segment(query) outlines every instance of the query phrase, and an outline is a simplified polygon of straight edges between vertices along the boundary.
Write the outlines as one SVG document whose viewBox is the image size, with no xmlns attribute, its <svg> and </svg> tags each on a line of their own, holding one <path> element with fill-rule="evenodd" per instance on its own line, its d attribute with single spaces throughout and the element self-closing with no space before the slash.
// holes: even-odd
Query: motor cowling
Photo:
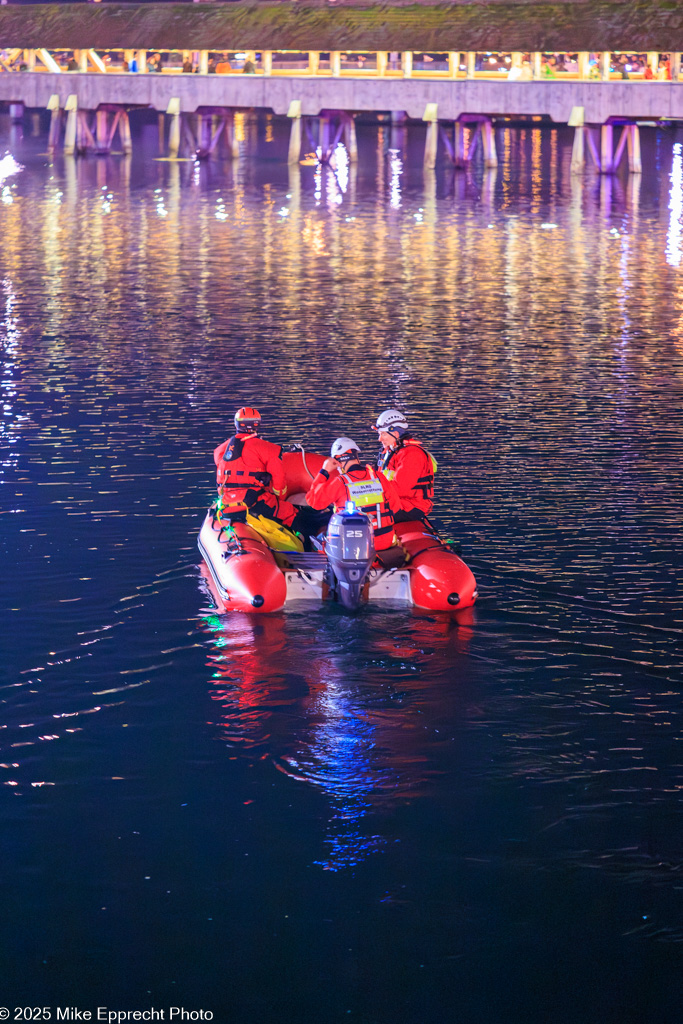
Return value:
<svg viewBox="0 0 683 1024">
<path fill-rule="evenodd" d="M 344 510 L 333 514 L 329 522 L 325 543 L 331 587 L 334 591 L 337 599 L 343 606 L 351 610 L 357 609 L 361 603 L 364 584 L 375 556 L 373 525 L 367 515 L 356 510 L 352 502 L 349 502 Z"/>
</svg>

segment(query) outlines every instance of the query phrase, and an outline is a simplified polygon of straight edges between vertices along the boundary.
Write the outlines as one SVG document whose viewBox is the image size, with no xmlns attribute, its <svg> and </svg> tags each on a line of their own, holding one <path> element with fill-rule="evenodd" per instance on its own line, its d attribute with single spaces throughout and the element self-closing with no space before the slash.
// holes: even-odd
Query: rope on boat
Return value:
<svg viewBox="0 0 683 1024">
<path fill-rule="evenodd" d="M 302 457 L 303 465 L 311 480 L 313 480 L 315 476 L 310 470 L 307 464 L 306 459 L 306 452 L 302 442 L 291 442 L 290 445 L 293 448 L 301 451 Z"/>
</svg>

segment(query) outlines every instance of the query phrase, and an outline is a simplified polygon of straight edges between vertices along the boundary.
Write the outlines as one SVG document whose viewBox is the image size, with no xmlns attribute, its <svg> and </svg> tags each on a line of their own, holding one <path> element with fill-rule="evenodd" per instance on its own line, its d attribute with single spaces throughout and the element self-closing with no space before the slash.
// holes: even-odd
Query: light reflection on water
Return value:
<svg viewBox="0 0 683 1024">
<path fill-rule="evenodd" d="M 221 707 L 218 725 L 227 744 L 253 758 L 267 755 L 286 776 L 321 789 L 331 800 L 331 814 L 325 844 L 330 853 L 323 863 L 327 870 L 338 870 L 359 863 L 386 840 L 366 833 L 366 819 L 371 812 L 384 814 L 396 803 L 425 797 L 433 770 L 424 747 L 431 698 L 422 675 L 434 681 L 457 672 L 457 665 L 467 653 L 471 626 L 418 615 L 406 626 L 398 616 L 372 613 L 365 628 L 339 620 L 338 615 L 280 615 L 263 618 L 206 616 L 206 628 L 212 633 L 215 650 L 210 656 L 212 697 Z M 318 621 L 308 637 L 301 637 L 302 626 Z M 359 647 L 359 657 L 354 664 L 353 651 Z"/>
<path fill-rule="evenodd" d="M 679 568 L 683 295 L 676 211 L 680 142 L 645 132 L 643 181 L 570 177 L 570 135 L 517 131 L 500 134 L 502 162 L 496 173 L 422 173 L 408 127 L 361 128 L 359 165 L 293 168 L 257 161 L 170 164 L 149 159 L 44 162 L 38 140 L 14 139 L 24 171 L 11 179 L 11 203 L 0 204 L 0 334 L 3 396 L 1 477 L 3 689 L 0 777 L 19 862 L 47 878 L 40 850 L 51 834 L 63 896 L 84 914 L 83 877 L 99 906 L 119 905 L 122 921 L 136 919 L 138 877 L 167 877 L 181 850 L 202 849 L 159 904 L 144 904 L 155 942 L 173 959 L 185 939 L 199 959 L 217 944 L 193 915 L 205 905 L 226 949 L 235 950 L 237 892 L 250 893 L 253 936 L 292 884 L 311 935 L 354 903 L 363 887 L 394 917 L 377 923 L 399 991 L 404 972 L 415 992 L 436 999 L 434 1020 L 452 1008 L 446 974 L 491 995 L 489 1019 L 513 1019 L 487 974 L 488 956 L 505 960 L 513 934 L 529 959 L 519 972 L 520 1020 L 547 1020 L 526 1001 L 543 957 L 530 936 L 535 930 L 567 957 L 597 873 L 604 895 L 603 916 L 592 920 L 592 954 L 642 970 L 633 943 L 671 948 L 680 941 L 675 909 L 679 872 L 681 615 Z M 325 449 L 336 434 L 349 433 L 373 456 L 375 414 L 389 404 L 404 408 L 439 461 L 437 514 L 478 576 L 482 599 L 470 625 L 428 616 L 373 612 L 349 619 L 329 609 L 259 618 L 215 616 L 201 587 L 194 536 L 212 488 L 211 450 L 228 434 L 234 407 L 258 403 L 270 438 Z M 170 990 L 168 978 L 132 940 L 146 974 L 124 986 L 129 996 Z M 282 146 L 282 125 L 244 120 L 242 146 Z M 94 928 L 71 952 L 75 976 L 90 945 L 105 962 L 119 946 Z M 300 979 L 290 1005 L 306 1005 L 309 1019 L 332 1019 L 331 1008 Z M 386 995 L 382 1005 L 365 996 L 366 1019 L 421 1019 Z M 343 992 L 354 967 L 345 944 L 328 965 L 331 993 Z M 22 875 L 16 889 L 38 920 L 55 893 L 33 897 Z M 528 887 L 530 927 L 523 929 L 511 894 Z M 565 942 L 546 929 L 545 883 Z M 78 848 L 60 848 L 86 807 Z M 133 833 L 142 852 L 126 858 L 114 851 Z M 420 977 L 426 947 L 443 974 Z M 651 1004 L 666 1022 L 665 983 Z M 202 973 L 190 955 L 184 983 Z M 99 898 L 111 881 L 119 878 L 116 898 Z M 306 938 L 289 944 L 305 960 Z M 101 869 L 87 850 L 104 851 Z"/>
</svg>

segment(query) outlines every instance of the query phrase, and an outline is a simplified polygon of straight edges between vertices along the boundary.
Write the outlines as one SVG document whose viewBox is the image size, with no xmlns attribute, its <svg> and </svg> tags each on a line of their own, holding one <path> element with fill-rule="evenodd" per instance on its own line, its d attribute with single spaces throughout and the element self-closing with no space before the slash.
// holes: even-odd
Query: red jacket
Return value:
<svg viewBox="0 0 683 1024">
<path fill-rule="evenodd" d="M 264 490 L 270 490 L 279 495 L 284 492 L 286 485 L 284 469 L 280 457 L 281 447 L 254 434 L 238 433 L 217 447 L 214 452 L 214 459 L 217 469 L 217 483 L 226 509 L 244 507 L 251 504 Z"/>
<path fill-rule="evenodd" d="M 406 511 L 418 510 L 429 516 L 433 507 L 435 462 L 430 454 L 424 449 L 420 443 L 412 438 L 404 438 L 397 446 L 387 451 L 380 460 L 380 467 L 386 477 L 394 482 L 401 502 L 402 509 Z"/>
<path fill-rule="evenodd" d="M 335 470 L 330 475 L 325 469 L 321 469 L 314 479 L 306 496 L 307 503 L 314 509 L 321 510 L 332 503 L 336 512 L 342 510 L 348 500 L 354 500 L 358 508 L 368 514 L 373 524 L 376 550 L 385 550 L 395 544 L 394 521 L 395 513 L 401 510 L 401 503 L 395 487 L 382 473 L 369 466 L 362 466 L 356 462 L 343 475 Z M 378 484 L 383 496 L 380 501 L 372 502 L 372 490 L 365 496 L 354 495 L 354 485 L 373 482 Z"/>
</svg>

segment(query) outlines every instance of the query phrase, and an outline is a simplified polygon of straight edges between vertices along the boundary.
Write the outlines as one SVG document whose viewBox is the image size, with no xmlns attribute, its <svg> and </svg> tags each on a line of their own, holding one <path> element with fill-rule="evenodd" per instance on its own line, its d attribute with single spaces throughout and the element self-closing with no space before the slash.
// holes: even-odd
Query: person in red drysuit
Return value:
<svg viewBox="0 0 683 1024">
<path fill-rule="evenodd" d="M 224 516 L 245 519 L 247 508 L 252 515 L 261 515 L 292 527 L 299 511 L 297 507 L 284 499 L 286 485 L 284 469 L 281 460 L 281 447 L 258 436 L 261 417 L 257 409 L 244 407 L 235 414 L 235 434 L 216 448 L 214 452 L 214 460 L 217 470 L 217 485 L 221 500 L 221 511 Z"/>
<path fill-rule="evenodd" d="M 366 513 L 372 521 L 375 538 L 375 550 L 385 551 L 397 543 L 394 527 L 395 516 L 401 509 L 401 503 L 395 487 L 381 472 L 368 465 L 361 465 L 357 454 L 360 450 L 354 441 L 346 437 L 340 437 L 332 445 L 330 458 L 326 459 L 321 469 L 314 479 L 306 496 L 307 503 L 314 509 L 320 510 L 331 504 L 337 512 L 343 509 L 347 501 L 353 501 L 358 509 Z"/>
<path fill-rule="evenodd" d="M 378 466 L 387 478 L 395 484 L 401 503 L 401 510 L 396 517 L 396 522 L 424 519 L 432 512 L 434 495 L 434 477 L 437 467 L 435 458 L 409 433 L 407 421 L 401 412 L 395 409 L 387 409 L 379 415 L 374 428 L 378 433 L 382 448 L 378 460 Z"/>
</svg>

